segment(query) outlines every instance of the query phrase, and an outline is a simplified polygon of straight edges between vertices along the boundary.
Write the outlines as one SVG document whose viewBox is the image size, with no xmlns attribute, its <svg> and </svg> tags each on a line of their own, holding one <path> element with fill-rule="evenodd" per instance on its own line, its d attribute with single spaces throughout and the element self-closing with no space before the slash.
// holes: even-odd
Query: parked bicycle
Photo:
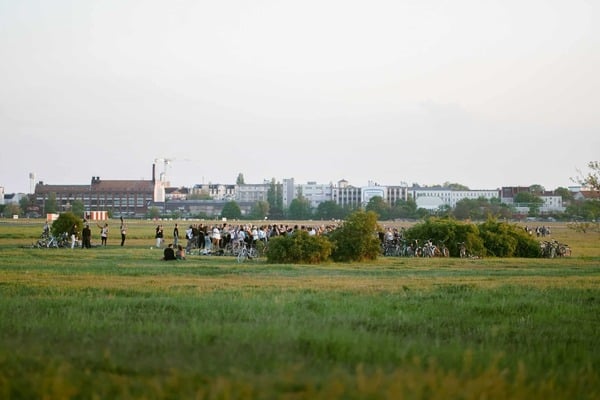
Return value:
<svg viewBox="0 0 600 400">
<path fill-rule="evenodd" d="M 255 246 L 248 246 L 245 241 L 241 241 L 241 247 L 238 252 L 237 257 L 237 259 L 238 263 L 242 263 L 246 261 L 247 260 L 257 260 L 258 258 L 258 254 Z"/>
</svg>

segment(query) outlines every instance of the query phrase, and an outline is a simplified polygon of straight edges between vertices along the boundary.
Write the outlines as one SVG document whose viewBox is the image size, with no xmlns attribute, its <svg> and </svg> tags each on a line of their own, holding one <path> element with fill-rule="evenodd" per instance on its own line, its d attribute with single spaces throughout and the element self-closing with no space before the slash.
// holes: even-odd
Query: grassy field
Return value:
<svg viewBox="0 0 600 400">
<path fill-rule="evenodd" d="M 161 250 L 152 249 L 155 222 L 130 222 L 126 247 L 118 246 L 118 221 L 112 221 L 108 247 L 87 249 L 28 249 L 42 231 L 38 221 L 0 221 L 0 398 L 65 398 L 348 399 L 450 399 L 530 399 L 534 398 L 595 399 L 600 397 L 600 243 L 598 234 L 579 234 L 555 224 L 551 236 L 573 247 L 573 256 L 567 259 L 482 259 L 478 260 L 381 258 L 370 264 L 271 265 L 260 262 L 238 264 L 233 258 L 192 255 L 184 262 L 163 263 Z M 174 223 L 164 223 L 168 239 Z M 98 231 L 94 230 L 94 243 L 99 241 Z"/>
</svg>

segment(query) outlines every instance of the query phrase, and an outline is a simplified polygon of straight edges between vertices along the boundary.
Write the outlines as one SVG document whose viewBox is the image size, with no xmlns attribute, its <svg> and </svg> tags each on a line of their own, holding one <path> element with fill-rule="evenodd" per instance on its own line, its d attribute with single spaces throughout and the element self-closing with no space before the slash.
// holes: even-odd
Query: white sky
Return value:
<svg viewBox="0 0 600 400">
<path fill-rule="evenodd" d="M 295 178 L 297 183 L 329 183 L 344 179 L 359 187 L 371 180 L 383 185 L 415 182 L 424 185 L 458 182 L 474 189 L 492 189 L 502 186 L 540 184 L 549 189 L 573 184 L 570 179 L 600 155 L 600 0 L 383 0 L 223 1 L 77 0 L 0 0 L 0 184 L 8 192 L 29 192 L 29 172 L 48 184 L 87 184 L 93 175 L 106 179 L 150 179 L 154 158 L 174 159 L 167 173 L 173 185 L 191 186 L 197 183 L 234 183 L 240 171 L 248 183 L 260 183 L 265 179 Z"/>
</svg>

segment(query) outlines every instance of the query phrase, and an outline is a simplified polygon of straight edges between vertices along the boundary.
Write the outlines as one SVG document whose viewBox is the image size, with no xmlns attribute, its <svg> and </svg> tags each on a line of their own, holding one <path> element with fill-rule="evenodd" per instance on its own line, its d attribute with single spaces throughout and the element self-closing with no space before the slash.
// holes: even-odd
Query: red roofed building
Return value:
<svg viewBox="0 0 600 400">
<path fill-rule="evenodd" d="M 51 195 L 55 195 L 58 212 L 69 211 L 73 202 L 77 200 L 83 203 L 85 211 L 109 211 L 114 216 L 142 217 L 146 215 L 149 205 L 158 198 L 164 199 L 164 186 L 162 182 L 155 180 L 155 169 L 153 164 L 152 180 L 102 180 L 98 177 L 92 177 L 90 185 L 48 185 L 40 182 L 35 185 L 35 194 L 36 202 L 45 215 L 45 205 Z"/>
</svg>

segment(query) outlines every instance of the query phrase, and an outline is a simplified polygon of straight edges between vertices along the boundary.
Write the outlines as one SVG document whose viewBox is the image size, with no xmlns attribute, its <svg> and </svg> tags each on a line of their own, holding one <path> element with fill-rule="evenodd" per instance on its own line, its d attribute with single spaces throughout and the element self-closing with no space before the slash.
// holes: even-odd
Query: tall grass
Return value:
<svg viewBox="0 0 600 400">
<path fill-rule="evenodd" d="M 500 259 L 467 260 L 453 259 L 381 259 L 373 263 L 302 266 L 249 263 L 241 265 L 226 257 L 191 256 L 186 262 L 163 262 L 161 250 L 150 250 L 151 234 L 134 246 L 85 249 L 31 249 L 18 247 L 4 239 L 13 234 L 3 225 L 0 232 L 0 398 L 290 398 L 294 399 L 369 398 L 411 399 L 462 398 L 467 399 L 600 398 L 600 263 L 597 255 L 550 260 Z"/>
</svg>

